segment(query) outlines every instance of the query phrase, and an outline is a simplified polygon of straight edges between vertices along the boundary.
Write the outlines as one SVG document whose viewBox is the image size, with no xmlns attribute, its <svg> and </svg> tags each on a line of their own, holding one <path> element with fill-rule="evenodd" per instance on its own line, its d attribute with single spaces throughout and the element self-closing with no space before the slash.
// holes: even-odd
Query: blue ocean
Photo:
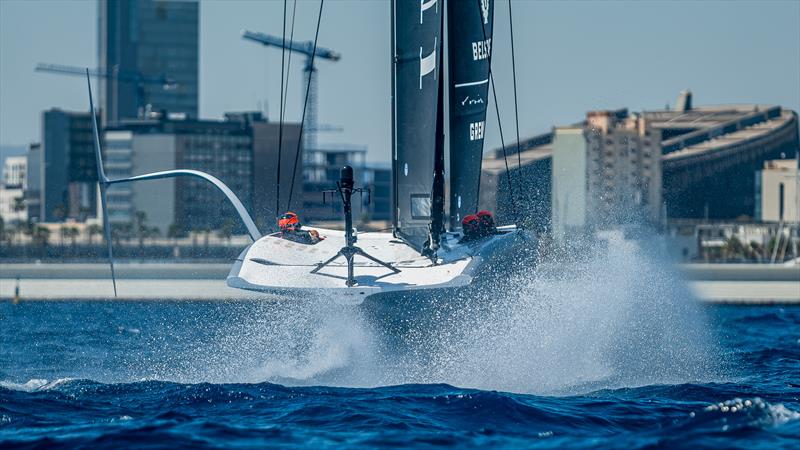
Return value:
<svg viewBox="0 0 800 450">
<path fill-rule="evenodd" d="M 504 281 L 506 288 L 476 307 L 449 308 L 446 313 L 429 317 L 424 328 L 409 324 L 400 335 L 390 333 L 361 308 L 320 299 L 219 302 L 83 302 L 79 301 L 0 303 L 0 447 L 175 448 L 262 447 L 369 447 L 714 448 L 798 448 L 800 444 L 800 307 L 706 305 L 695 300 L 684 283 L 647 263 L 626 258 L 625 265 L 599 261 L 578 264 L 572 273 L 542 269 L 521 279 Z M 442 302 L 458 306 L 459 298 L 441 298 Z"/>
</svg>

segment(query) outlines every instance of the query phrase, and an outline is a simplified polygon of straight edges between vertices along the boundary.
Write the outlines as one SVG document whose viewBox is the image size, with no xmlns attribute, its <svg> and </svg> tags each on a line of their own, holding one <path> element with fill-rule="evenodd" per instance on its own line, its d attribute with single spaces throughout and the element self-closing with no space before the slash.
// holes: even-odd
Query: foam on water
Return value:
<svg viewBox="0 0 800 450">
<path fill-rule="evenodd" d="M 612 236 L 605 245 L 590 245 L 582 257 L 550 259 L 567 262 L 518 261 L 525 268 L 498 278 L 478 292 L 481 300 L 441 297 L 437 302 L 448 307 L 433 311 L 435 327 L 418 330 L 412 329 L 405 338 L 412 351 L 396 352 L 378 325 L 371 324 L 356 307 L 340 305 L 326 297 L 247 304 L 234 316 L 233 322 L 219 328 L 210 345 L 195 349 L 193 369 L 167 378 L 181 381 L 244 382 L 272 381 L 287 384 L 321 384 L 343 386 L 372 386 L 409 383 L 447 383 L 459 386 L 529 393 L 568 394 L 610 387 L 668 384 L 707 380 L 716 376 L 713 340 L 707 333 L 702 311 L 681 280 L 655 252 L 636 242 Z"/>
<path fill-rule="evenodd" d="M 571 393 L 606 387 L 616 387 L 704 380 L 714 376 L 714 352 L 701 309 L 677 275 L 638 241 L 628 241 L 613 235 L 606 245 L 587 246 L 586 255 L 568 263 L 540 264 L 516 273 L 509 279 L 501 279 L 483 293 L 485 302 L 475 307 L 458 310 L 424 344 L 435 348 L 434 357 L 419 373 L 423 382 L 445 382 L 461 386 L 535 393 Z"/>
</svg>

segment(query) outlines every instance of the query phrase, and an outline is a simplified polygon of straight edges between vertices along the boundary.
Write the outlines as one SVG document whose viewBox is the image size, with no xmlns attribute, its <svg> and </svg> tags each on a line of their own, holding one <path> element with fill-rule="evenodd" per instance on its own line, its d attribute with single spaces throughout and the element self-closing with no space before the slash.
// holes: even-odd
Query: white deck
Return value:
<svg viewBox="0 0 800 450">
<path fill-rule="evenodd" d="M 237 288 L 267 292 L 328 292 L 358 302 L 375 293 L 464 286 L 470 284 L 482 258 L 476 255 L 491 241 L 502 239 L 501 235 L 485 239 L 469 245 L 459 244 L 454 236 L 449 237 L 439 252 L 439 264 L 433 264 L 431 260 L 388 233 L 360 233 L 356 245 L 367 253 L 396 267 L 400 272 L 396 273 L 360 256 L 355 257 L 355 277 L 357 285 L 350 288 L 346 287 L 347 267 L 345 259 L 341 257 L 315 274 L 310 272 L 337 253 L 344 245 L 344 232 L 317 228 L 318 233 L 327 238 L 316 245 L 308 245 L 285 240 L 275 236 L 265 236 L 253 244 L 241 254 L 227 279 L 228 286 Z"/>
</svg>

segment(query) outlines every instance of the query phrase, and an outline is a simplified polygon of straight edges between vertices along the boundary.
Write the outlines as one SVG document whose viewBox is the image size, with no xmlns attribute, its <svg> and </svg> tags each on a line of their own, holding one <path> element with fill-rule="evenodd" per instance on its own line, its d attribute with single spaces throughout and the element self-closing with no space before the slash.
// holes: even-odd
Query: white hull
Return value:
<svg viewBox="0 0 800 450">
<path fill-rule="evenodd" d="M 360 233 L 356 245 L 367 253 L 400 269 L 397 273 L 359 256 L 355 257 L 355 277 L 357 284 L 352 287 L 346 287 L 347 267 L 344 258 L 339 258 L 316 273 L 310 272 L 339 251 L 344 244 L 344 233 L 341 231 L 313 228 L 327 238 L 315 245 L 307 245 L 286 240 L 276 236 L 264 236 L 243 251 L 233 266 L 227 280 L 228 286 L 241 289 L 291 295 L 329 295 L 340 301 L 358 304 L 371 295 L 431 289 L 454 288 L 469 286 L 490 258 L 511 250 L 519 231 L 510 227 L 495 235 L 466 244 L 458 242 L 458 235 L 448 234 L 438 254 L 438 264 L 432 261 L 389 233 Z"/>
</svg>

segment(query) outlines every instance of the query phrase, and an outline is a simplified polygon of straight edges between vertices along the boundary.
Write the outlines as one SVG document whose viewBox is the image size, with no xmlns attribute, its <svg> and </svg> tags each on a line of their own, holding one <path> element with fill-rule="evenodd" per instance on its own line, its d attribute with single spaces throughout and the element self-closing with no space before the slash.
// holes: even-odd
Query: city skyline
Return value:
<svg viewBox="0 0 800 450">
<path fill-rule="evenodd" d="M 626 106 L 636 109 L 661 109 L 686 87 L 694 91 L 697 104 L 734 103 L 769 103 L 800 110 L 800 3 L 787 1 L 733 3 L 721 8 L 719 2 L 668 3 L 596 2 L 519 2 L 513 2 L 521 137 L 548 131 L 552 125 L 579 121 L 586 110 Z M 97 4 L 92 1 L 54 2 L 22 2 L 14 0 L 0 3 L 0 145 L 22 145 L 40 139 L 41 111 L 54 107 L 79 111 L 87 110 L 85 88 L 79 79 L 32 72 L 36 62 L 97 66 Z M 326 3 L 319 44 L 343 53 L 341 62 L 320 61 L 319 122 L 344 127 L 344 132 L 320 135 L 320 142 L 343 142 L 368 145 L 368 160 L 387 161 L 390 135 L 388 2 L 343 1 Z M 200 118 L 221 118 L 225 111 L 266 109 L 271 120 L 277 121 L 280 78 L 280 52 L 240 40 L 239 31 L 247 29 L 280 35 L 283 2 L 224 1 L 200 1 Z M 496 4 L 494 65 L 506 144 L 515 141 L 507 8 L 506 1 Z M 301 59 L 293 56 L 287 102 L 287 121 L 298 121 L 301 110 Z M 297 2 L 296 40 L 312 39 L 318 2 Z M 500 145 L 493 108 L 488 115 L 486 150 Z M 26 32 L 38 21 L 36 34 Z M 358 19 L 359 27 L 346 26 Z"/>
</svg>

